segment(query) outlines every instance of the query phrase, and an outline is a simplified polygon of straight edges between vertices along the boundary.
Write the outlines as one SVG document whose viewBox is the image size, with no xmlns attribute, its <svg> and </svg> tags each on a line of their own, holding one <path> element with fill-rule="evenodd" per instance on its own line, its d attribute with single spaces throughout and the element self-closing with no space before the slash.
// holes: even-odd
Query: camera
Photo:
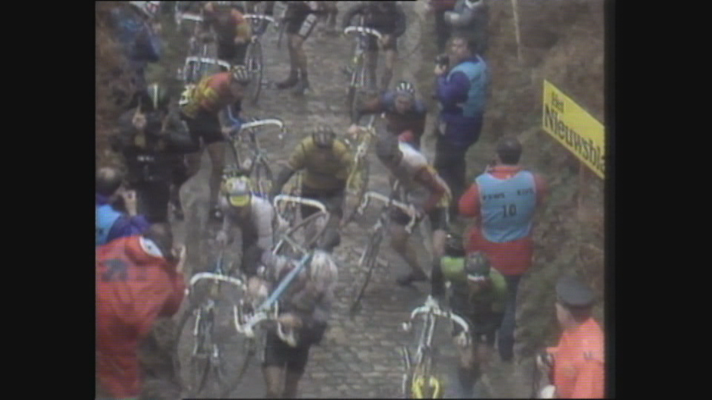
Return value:
<svg viewBox="0 0 712 400">
<path fill-rule="evenodd" d="M 438 55 L 435 59 L 435 64 L 441 67 L 447 68 L 449 65 L 449 56 L 446 54 L 440 54 L 442 55 Z"/>
</svg>

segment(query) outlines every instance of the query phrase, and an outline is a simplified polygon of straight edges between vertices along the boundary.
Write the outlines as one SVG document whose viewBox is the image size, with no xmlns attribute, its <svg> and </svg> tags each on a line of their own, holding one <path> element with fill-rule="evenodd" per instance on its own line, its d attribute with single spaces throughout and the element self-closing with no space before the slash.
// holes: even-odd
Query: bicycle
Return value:
<svg viewBox="0 0 712 400">
<path fill-rule="evenodd" d="M 415 359 L 413 361 L 407 346 L 401 347 L 401 353 L 405 369 L 402 381 L 402 391 L 404 398 L 414 398 L 418 399 L 429 398 L 443 398 L 445 390 L 442 381 L 438 376 L 436 360 L 437 349 L 432 343 L 433 337 L 437 324 L 436 316 L 449 319 L 452 323 L 458 325 L 461 329 L 458 340 L 469 343 L 471 339 L 469 325 L 464 319 L 450 311 L 443 311 L 432 297 L 428 296 L 424 305 L 417 308 L 411 312 L 409 320 L 403 323 L 402 328 L 405 332 L 411 332 L 413 323 L 417 317 L 422 315 L 424 325 L 419 337 Z"/>
<path fill-rule="evenodd" d="M 358 264 L 361 276 L 357 280 L 354 286 L 355 289 L 351 297 L 350 314 L 352 316 L 356 314 L 361 308 L 361 301 L 369 282 L 374 268 L 376 264 L 386 264 L 382 262 L 379 262 L 378 255 L 385 231 L 390 221 L 389 214 L 393 206 L 398 208 L 407 214 L 411 218 L 405 228 L 406 231 L 409 235 L 418 221 L 415 209 L 412 205 L 403 203 L 394 199 L 396 193 L 399 185 L 398 180 L 393 184 L 390 196 L 387 197 L 376 192 L 369 191 L 365 193 L 363 200 L 356 211 L 359 215 L 363 214 L 371 199 L 374 199 L 384 203 L 379 216 L 376 222 L 370 229 L 368 235 L 369 239 L 367 245 L 362 252 Z"/>
<path fill-rule="evenodd" d="M 233 117 L 229 106 L 228 109 L 228 119 L 232 121 L 237 132 L 229 135 L 230 148 L 235 158 L 235 162 L 234 166 L 228 166 L 227 169 L 237 170 L 242 174 L 246 176 L 251 177 L 256 184 L 256 193 L 262 197 L 267 198 L 272 188 L 273 176 L 266 150 L 261 147 L 258 139 L 257 134 L 261 129 L 267 126 L 277 126 L 280 130 L 278 137 L 281 142 L 286 132 L 283 121 L 277 118 L 272 118 L 260 120 L 255 120 L 244 123 Z M 243 137 L 247 134 L 247 138 Z"/>
<path fill-rule="evenodd" d="M 329 216 L 330 215 L 325 206 L 319 201 L 286 195 L 278 195 L 273 200 L 273 207 L 277 212 L 278 224 L 285 232 L 281 235 L 282 239 L 275 245 L 275 254 L 281 251 L 285 243 L 291 245 L 292 249 L 304 254 L 308 250 L 312 249 L 324 233 Z M 300 204 L 313 207 L 320 210 L 297 223 L 297 210 Z M 295 243 L 296 238 L 291 240 L 292 237 L 296 237 L 297 231 L 301 231 L 303 236 L 301 244 Z"/>
<path fill-rule="evenodd" d="M 379 32 L 374 29 L 361 26 L 351 26 L 344 29 L 344 34 L 347 35 L 353 33 L 357 33 L 357 37 L 352 60 L 349 85 L 347 92 L 347 107 L 350 115 L 354 115 L 364 88 L 374 88 L 377 82 L 369 80 L 365 57 L 367 36 L 371 35 L 380 40 L 382 36 Z"/>
<path fill-rule="evenodd" d="M 341 227 L 346 226 L 354 218 L 356 209 L 362 200 L 367 188 L 369 176 L 369 170 L 368 153 L 372 142 L 377 134 L 374 126 L 375 116 L 372 116 L 366 126 L 361 128 L 353 141 L 348 139 L 344 139 L 347 145 L 353 150 L 354 156 L 353 166 L 347 179 L 344 203 L 344 211 L 341 223 Z"/>
<path fill-rule="evenodd" d="M 221 296 L 221 284 L 225 283 L 237 288 L 244 292 L 245 288 L 243 279 L 231 277 L 234 267 L 226 269 L 223 262 L 223 256 L 221 252 L 212 272 L 203 272 L 192 275 L 186 293 L 188 308 L 178 321 L 174 355 L 174 367 L 178 374 L 183 391 L 187 393 L 188 398 L 204 394 L 210 397 L 227 395 L 238 383 L 234 381 L 236 376 L 230 369 L 232 364 L 224 361 L 223 354 L 228 352 L 230 345 L 224 339 L 220 341 L 221 335 L 217 324 L 221 311 L 225 312 L 225 302 L 226 298 Z M 182 361 L 180 349 L 185 340 L 189 342 L 191 351 L 189 360 Z M 206 290 L 198 290 L 198 284 L 209 280 L 213 284 Z M 189 366 L 189 376 L 186 380 L 182 373 L 185 365 Z M 209 384 L 213 379 L 217 385 Z"/>
<path fill-rule="evenodd" d="M 251 104 L 257 104 L 262 87 L 263 75 L 263 57 L 262 52 L 261 37 L 267 29 L 270 23 L 274 23 L 275 19 L 267 15 L 251 14 L 245 14 L 244 17 L 250 21 L 253 28 L 253 34 L 247 48 L 244 63 L 251 75 Z"/>
</svg>

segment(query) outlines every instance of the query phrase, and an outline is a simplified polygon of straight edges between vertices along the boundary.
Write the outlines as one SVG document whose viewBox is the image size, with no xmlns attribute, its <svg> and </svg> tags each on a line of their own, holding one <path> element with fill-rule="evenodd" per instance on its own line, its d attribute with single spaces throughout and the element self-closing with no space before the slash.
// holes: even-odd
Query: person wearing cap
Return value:
<svg viewBox="0 0 712 400">
<path fill-rule="evenodd" d="M 472 343 L 457 343 L 460 348 L 460 362 L 458 368 L 458 379 L 462 398 L 473 397 L 473 387 L 483 371 L 487 368 L 490 353 L 494 347 L 496 333 L 502 320 L 506 298 L 506 284 L 502 275 L 490 266 L 489 259 L 481 252 L 474 252 L 466 255 L 461 237 L 452 234 L 448 236 L 445 253 L 434 266 L 431 278 L 431 294 L 440 304 L 444 303 L 445 283 L 451 282 L 451 294 L 448 300 L 452 311 L 468 321 L 472 335 Z"/>
<path fill-rule="evenodd" d="M 454 199 L 458 199 L 462 194 L 466 186 L 466 162 L 465 157 L 468 150 L 479 138 L 481 131 L 490 81 L 487 63 L 477 53 L 477 44 L 474 39 L 455 35 L 451 44 L 451 55 L 448 66 L 437 64 L 434 71 L 436 77 L 436 97 L 440 105 L 439 121 L 435 131 L 436 143 L 434 166 L 453 192 Z M 457 212 L 457 208 L 454 203 L 450 213 L 453 220 Z"/>
<path fill-rule="evenodd" d="M 473 38 L 477 44 L 477 53 L 483 55 L 487 48 L 487 32 L 489 17 L 489 10 L 485 0 L 458 0 L 451 11 L 445 11 L 443 20 L 450 26 L 453 36 L 457 36 Z"/>
<path fill-rule="evenodd" d="M 315 200 L 323 203 L 330 215 L 324 234 L 320 240 L 331 244 L 335 247 L 339 244 L 340 240 L 338 229 L 343 213 L 343 204 L 347 179 L 353 165 L 353 156 L 347 145 L 342 140 L 337 138 L 332 128 L 321 124 L 309 135 L 298 144 L 290 156 L 287 165 L 279 172 L 271 193 L 272 198 L 278 195 L 288 180 L 298 171 L 306 170 L 302 180 L 301 196 L 305 198 Z M 307 218 L 319 210 L 311 206 L 301 205 L 301 212 L 302 218 Z"/>
<path fill-rule="evenodd" d="M 532 223 L 536 209 L 542 207 L 548 189 L 546 182 L 540 175 L 524 170 L 519 164 L 522 152 L 521 142 L 514 136 L 503 136 L 496 146 L 495 165 L 491 166 L 482 174 L 476 178 L 468 190 L 459 200 L 459 209 L 460 215 L 474 219 L 474 225 L 470 231 L 466 251 L 483 251 L 489 258 L 493 267 L 503 274 L 507 282 L 508 292 L 507 306 L 498 341 L 498 350 L 503 361 L 511 361 L 513 357 L 516 295 L 521 276 L 529 269 L 532 263 L 534 246 Z"/>
<path fill-rule="evenodd" d="M 200 169 L 203 148 L 207 148 L 212 164 L 212 169 L 209 182 L 211 207 L 209 216 L 213 220 L 219 221 L 222 217 L 217 202 L 217 198 L 224 168 L 227 136 L 238 128 L 241 121 L 237 118 L 238 126 L 232 116 L 239 117 L 245 88 L 251 79 L 250 73 L 244 65 L 237 65 L 230 71 L 222 72 L 207 76 L 201 79 L 196 87 L 187 89 L 181 101 L 181 118 L 186 122 L 194 144 L 199 150 L 187 155 L 188 177 L 195 175 Z"/>
<path fill-rule="evenodd" d="M 413 84 L 407 81 L 401 81 L 396 84 L 395 89 L 373 98 L 356 107 L 351 120 L 352 124 L 348 130 L 348 134 L 355 135 L 358 131 L 358 123 L 364 115 L 379 114 L 385 114 L 387 132 L 397 135 L 400 140 L 410 144 L 416 149 L 420 149 L 420 141 L 425 128 L 427 113 L 427 108 L 421 100 L 416 98 L 415 88 Z"/>
<path fill-rule="evenodd" d="M 241 268 L 244 273 L 249 276 L 255 275 L 263 252 L 269 252 L 273 245 L 273 226 L 276 216 L 274 209 L 270 201 L 254 194 L 252 190 L 252 185 L 249 178 L 244 176 L 226 178 L 222 183 L 218 203 L 223 215 L 223 223 L 222 228 L 218 233 L 216 239 L 218 246 L 223 248 L 229 244 L 232 239 L 231 230 L 235 225 L 241 230 L 242 248 L 242 259 Z"/>
<path fill-rule="evenodd" d="M 317 345 L 323 340 L 327 327 L 327 323 L 335 300 L 334 293 L 338 279 L 338 269 L 328 249 L 323 249 L 320 244 L 307 264 L 287 287 L 279 299 L 279 308 L 280 314 L 278 320 L 286 332 L 293 331 L 297 342 L 296 347 L 292 347 L 281 340 L 273 330 L 267 332 L 262 368 L 266 389 L 266 398 L 296 398 L 298 386 L 307 366 L 311 346 Z M 262 266 L 258 275 L 249 279 L 248 286 L 248 295 L 253 299 L 263 298 L 274 288 L 298 265 L 300 260 L 274 254 L 266 251 L 262 257 Z"/>
<path fill-rule="evenodd" d="M 138 399 L 141 389 L 141 381 L 138 352 L 140 343 L 149 337 L 154 321 L 160 317 L 172 317 L 178 310 L 184 297 L 185 287 L 182 271 L 185 260 L 185 247 L 174 248 L 171 230 L 169 224 L 152 224 L 144 234 L 120 238 L 96 249 L 96 333 L 97 373 L 100 389 L 99 399 Z"/>
<path fill-rule="evenodd" d="M 135 191 L 127 190 L 124 185 L 124 176 L 118 169 L 110 167 L 102 167 L 96 172 L 95 203 L 95 245 L 98 246 L 106 244 L 118 238 L 140 234 L 148 228 L 150 224 L 147 218 L 142 215 L 137 215 L 137 203 Z M 125 211 L 117 206 L 122 203 Z"/>
<path fill-rule="evenodd" d="M 604 351 L 604 335 L 600 326 L 591 316 L 595 297 L 592 290 L 575 277 L 567 276 L 560 278 L 556 286 L 556 314 L 558 322 L 563 331 L 557 347 L 547 348 L 545 354 L 537 356 L 537 365 L 547 377 L 553 377 L 553 382 L 542 390 L 541 398 L 604 398 L 604 368 L 605 364 Z"/>
</svg>

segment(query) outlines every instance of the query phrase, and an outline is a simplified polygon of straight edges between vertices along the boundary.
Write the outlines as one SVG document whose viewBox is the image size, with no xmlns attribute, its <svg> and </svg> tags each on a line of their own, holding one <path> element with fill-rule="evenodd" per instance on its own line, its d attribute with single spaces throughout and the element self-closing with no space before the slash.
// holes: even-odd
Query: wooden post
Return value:
<svg viewBox="0 0 712 400">
<path fill-rule="evenodd" d="M 517 6 L 517 0 L 511 0 L 512 5 L 515 28 L 515 34 L 517 45 L 517 55 L 518 61 L 521 65 L 521 48 L 520 39 L 519 20 Z"/>
<path fill-rule="evenodd" d="M 586 192 L 586 175 L 587 166 L 580 160 L 579 177 L 578 199 L 577 204 L 577 215 L 579 223 L 578 238 L 577 237 L 578 245 L 578 257 L 580 265 L 583 269 L 583 243 L 582 237 L 584 233 L 584 228 L 587 218 L 584 209 L 584 200 Z"/>
</svg>

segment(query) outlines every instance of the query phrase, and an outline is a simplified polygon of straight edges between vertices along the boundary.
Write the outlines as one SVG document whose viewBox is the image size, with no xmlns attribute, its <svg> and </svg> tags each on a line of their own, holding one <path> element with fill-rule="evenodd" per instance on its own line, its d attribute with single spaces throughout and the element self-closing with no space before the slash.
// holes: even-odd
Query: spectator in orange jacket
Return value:
<svg viewBox="0 0 712 400">
<path fill-rule="evenodd" d="M 466 247 L 466 252 L 482 251 L 488 256 L 493 266 L 506 278 L 508 290 L 508 299 L 498 340 L 498 347 L 501 359 L 507 362 L 512 360 L 513 356 L 516 294 L 520 278 L 531 265 L 533 255 L 532 222 L 535 210 L 543 204 L 547 190 L 546 182 L 539 175 L 523 170 L 519 164 L 522 151 L 522 145 L 515 136 L 505 136 L 498 142 L 496 150 L 496 164 L 478 177 L 468 190 L 459 200 L 459 213 L 466 217 L 472 217 L 476 219 Z"/>
<path fill-rule="evenodd" d="M 138 345 L 148 334 L 156 317 L 169 317 L 176 313 L 182 301 L 185 289 L 182 268 L 185 257 L 185 248 L 173 249 L 173 240 L 170 228 L 167 224 L 154 224 L 142 235 L 123 237 L 97 248 L 96 259 L 96 306 L 97 372 L 103 395 L 115 399 L 129 399 L 138 398 L 141 388 L 138 354 Z"/>
<path fill-rule="evenodd" d="M 543 388 L 541 396 L 545 398 L 604 398 L 604 335 L 599 325 L 592 317 L 591 313 L 594 301 L 594 295 L 591 289 L 574 277 L 562 277 L 558 282 L 556 288 L 557 295 L 556 310 L 557 320 L 564 331 L 557 347 L 547 348 L 546 356 L 550 360 L 546 363 L 540 355 L 537 361 L 539 366 L 547 376 L 553 376 L 553 384 Z M 553 363 L 553 372 L 550 367 Z"/>
</svg>

